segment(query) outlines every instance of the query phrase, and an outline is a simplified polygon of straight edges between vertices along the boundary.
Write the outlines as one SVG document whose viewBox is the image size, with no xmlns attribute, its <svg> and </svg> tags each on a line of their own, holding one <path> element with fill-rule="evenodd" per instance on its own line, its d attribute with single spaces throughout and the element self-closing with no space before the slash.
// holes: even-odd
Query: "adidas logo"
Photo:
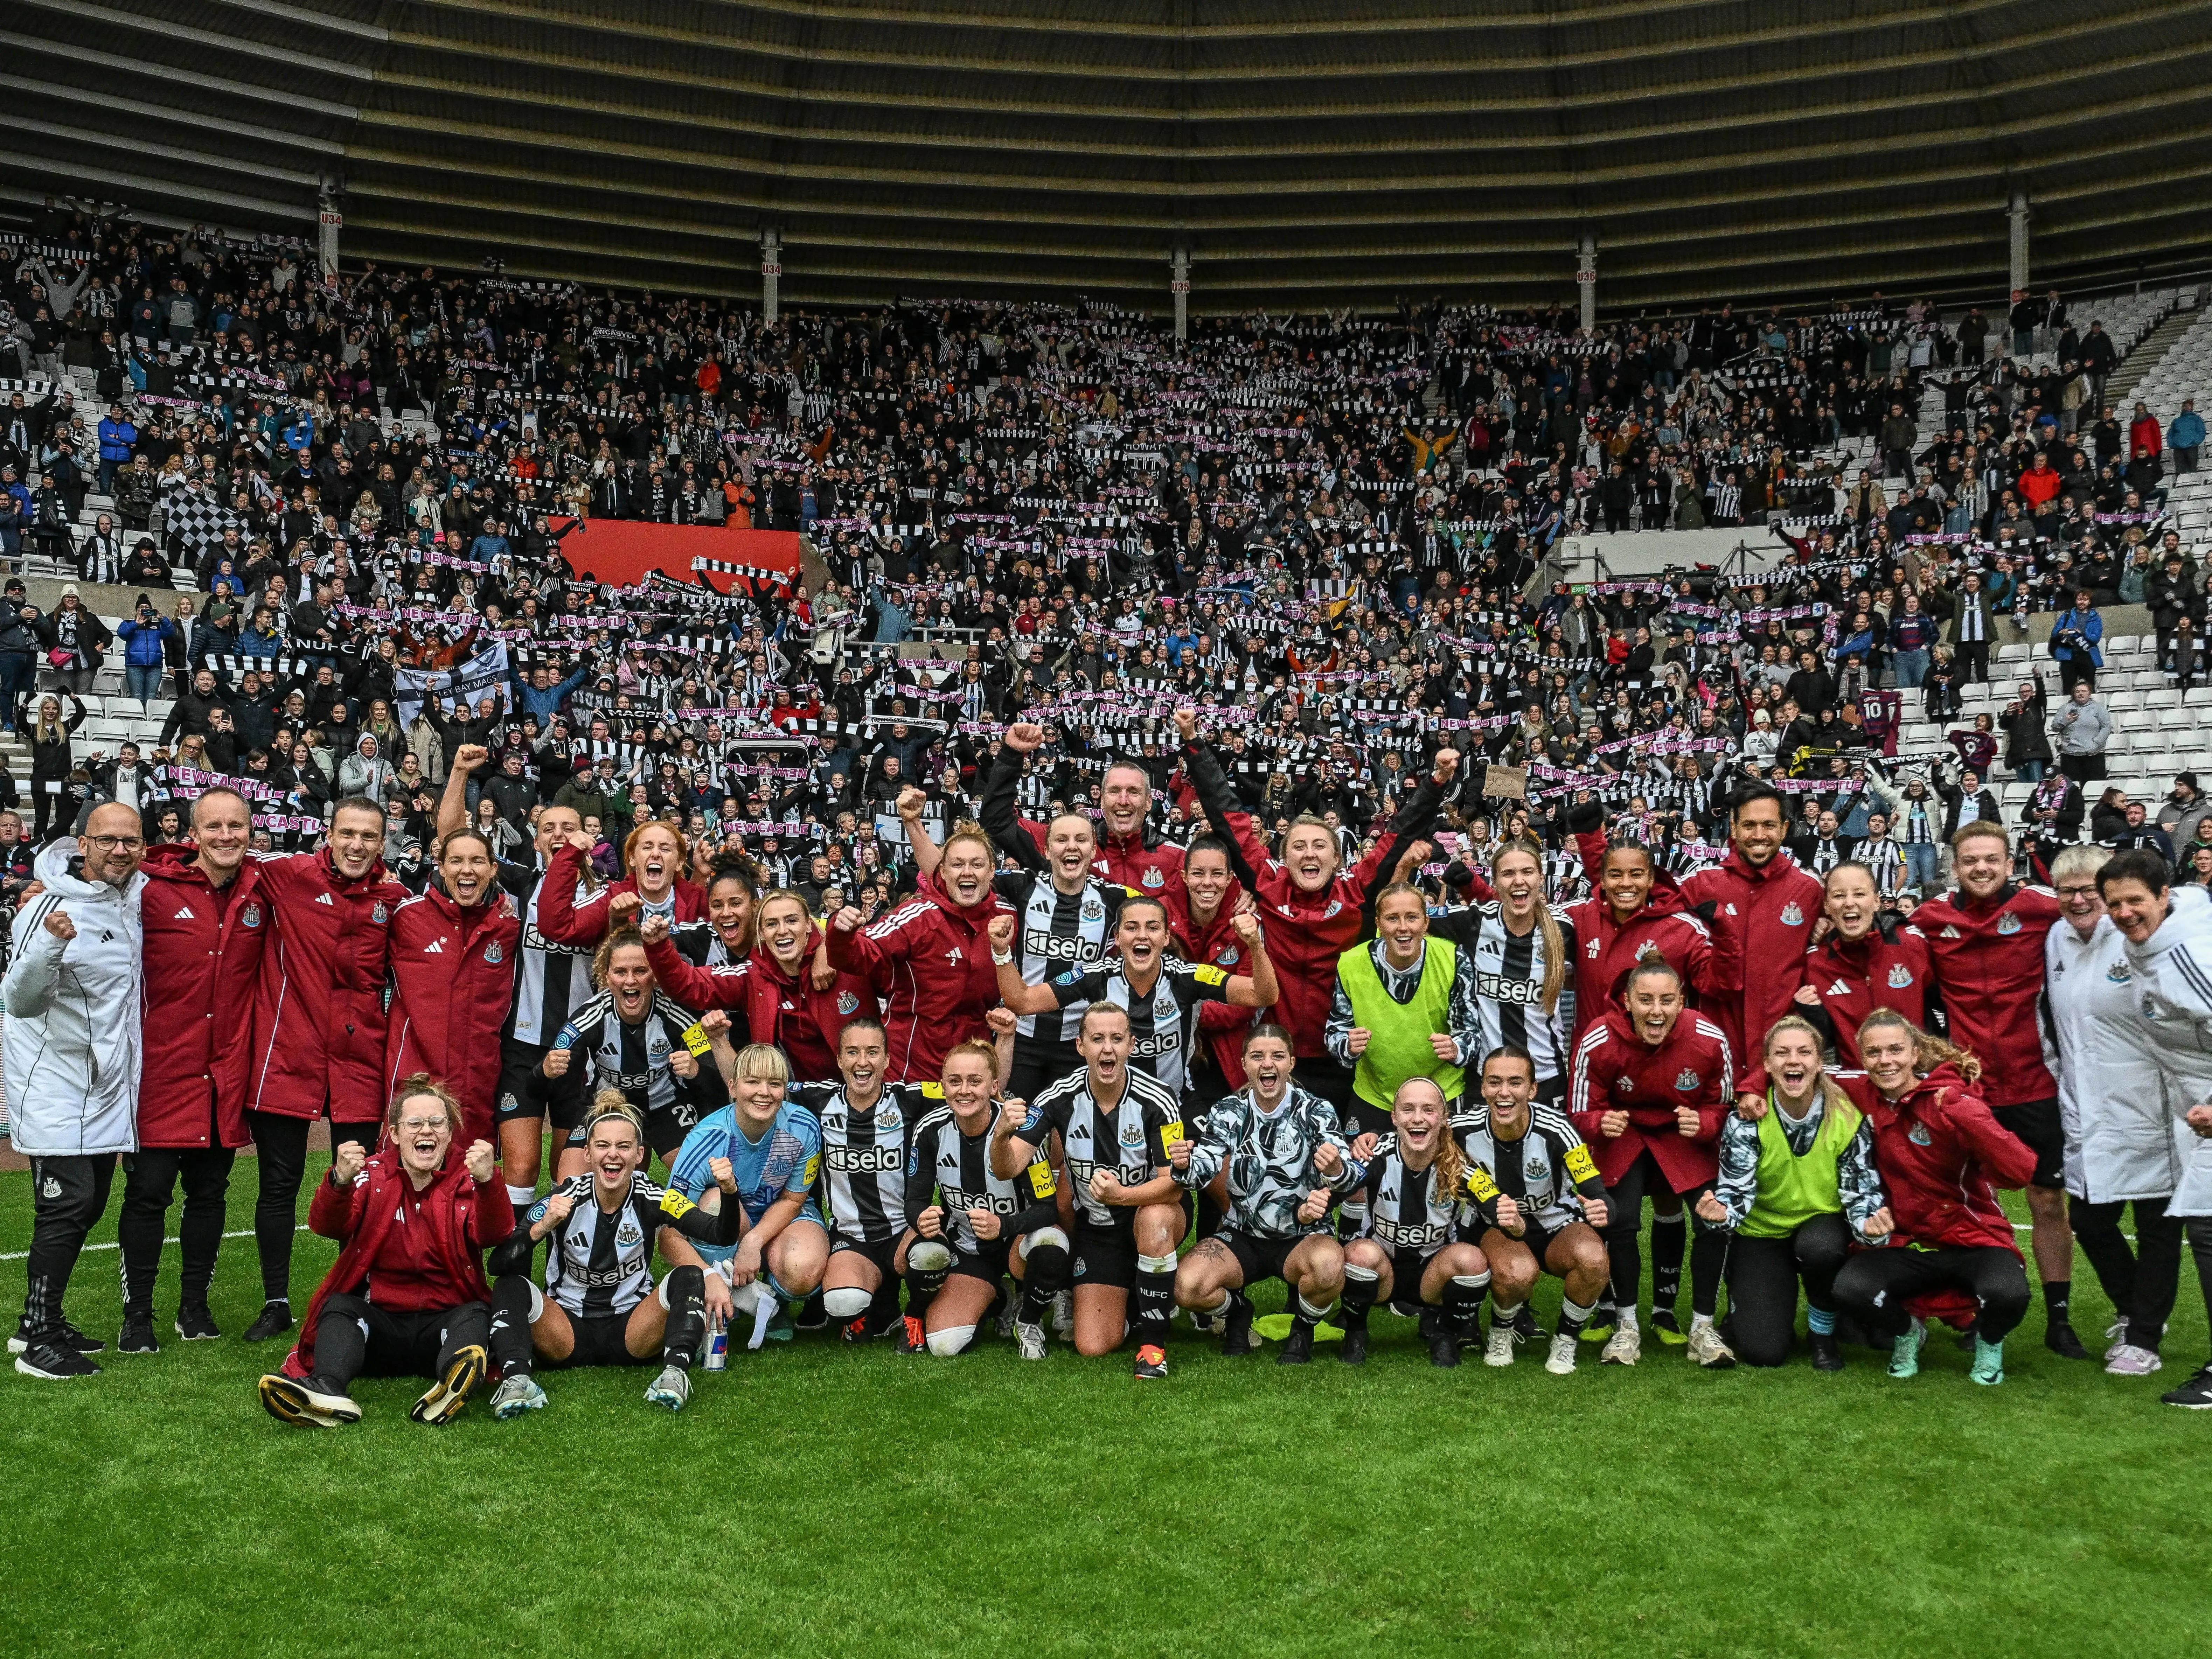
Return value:
<svg viewBox="0 0 2212 1659">
<path fill-rule="evenodd" d="M 434 939 L 424 947 L 424 954 L 443 954 L 443 940 L 440 939 Z"/>
<path fill-rule="evenodd" d="M 1947 925 L 1937 937 L 1947 939 L 1957 939 L 1963 937 L 1954 925 Z"/>
<path fill-rule="evenodd" d="M 1848 994 L 1849 988 L 1841 979 L 1837 979 L 1828 988 L 1826 994 L 1831 996 L 1843 996 Z"/>
<path fill-rule="evenodd" d="M 321 893 L 317 895 L 315 902 L 319 904 L 334 908 L 334 899 L 327 893 Z"/>
<path fill-rule="evenodd" d="M 180 907 L 175 916 L 174 920 L 197 920 L 196 916 L 188 905 Z"/>
</svg>

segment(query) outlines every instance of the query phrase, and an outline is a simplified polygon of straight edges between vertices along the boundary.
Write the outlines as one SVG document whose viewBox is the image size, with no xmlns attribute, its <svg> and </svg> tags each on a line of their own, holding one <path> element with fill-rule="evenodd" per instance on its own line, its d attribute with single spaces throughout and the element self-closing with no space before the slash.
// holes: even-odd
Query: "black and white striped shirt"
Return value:
<svg viewBox="0 0 2212 1659">
<path fill-rule="evenodd" d="M 813 1112 L 821 1127 L 823 1180 L 819 1188 L 832 1237 L 873 1243 L 896 1240 L 906 1228 L 904 1199 L 909 1141 L 921 1120 L 943 1104 L 942 1086 L 937 1084 L 886 1084 L 878 1099 L 865 1111 L 850 1105 L 844 1082 L 793 1083 L 788 1097 Z"/>
<path fill-rule="evenodd" d="M 659 1227 L 671 1226 L 701 1243 L 726 1243 L 721 1219 L 694 1206 L 684 1194 L 653 1183 L 641 1172 L 633 1172 L 629 1196 L 612 1213 L 600 1208 L 592 1175 L 586 1170 L 559 1183 L 529 1211 L 526 1227 L 543 1219 L 553 1198 L 566 1193 L 574 1206 L 560 1226 L 548 1236 L 544 1291 L 573 1317 L 625 1316 L 653 1290 L 651 1264 Z M 732 1204 L 732 1218 L 742 1211 Z"/>
<path fill-rule="evenodd" d="M 516 953 L 515 994 L 503 1036 L 532 1046 L 550 1043 L 562 1026 L 592 994 L 590 947 L 561 945 L 544 937 L 538 926 L 543 877 L 523 867 L 502 864 L 500 868 L 502 884 L 521 902 L 524 922 L 520 950 Z M 579 883 L 576 902 L 582 901 L 585 888 Z"/>
<path fill-rule="evenodd" d="M 1574 965 L 1577 956 L 1572 923 L 1557 916 L 1565 960 L 1565 976 L 1555 1007 L 1547 1014 L 1542 1005 L 1542 991 L 1548 968 L 1541 925 L 1532 925 L 1527 934 L 1516 936 L 1503 922 L 1500 904 L 1492 901 L 1431 921 L 1431 930 L 1451 939 L 1472 958 L 1474 969 L 1476 1012 L 1480 1024 L 1482 1054 L 1507 1044 L 1525 1048 L 1535 1060 L 1539 1085 L 1564 1078 L 1568 1069 L 1567 1044 L 1575 1014 Z M 1480 1055 L 1468 1057 L 1469 1069 L 1479 1066 Z"/>
<path fill-rule="evenodd" d="M 1074 894 L 1061 893 L 1047 873 L 1023 871 L 1002 872 L 994 881 L 999 893 L 1015 906 L 1019 915 L 1019 967 L 1024 984 L 1037 985 L 1074 969 L 1091 969 L 1103 959 L 1118 921 L 1119 908 L 1130 890 L 1093 876 Z M 1087 1000 L 1063 1004 L 1058 1014 L 1024 1015 L 1017 1019 L 1016 1054 L 1064 1068 L 1079 1063 L 1073 1048 Z"/>
<path fill-rule="evenodd" d="M 1492 1133 L 1487 1104 L 1477 1097 L 1472 1108 L 1454 1115 L 1451 1127 L 1470 1165 L 1481 1173 L 1470 1180 L 1470 1190 L 1482 1225 L 1496 1224 L 1498 1196 L 1512 1197 L 1524 1218 L 1553 1231 L 1582 1218 L 1582 1200 L 1605 1196 L 1593 1156 L 1563 1109 L 1537 1103 L 1531 1106 L 1529 1124 L 1521 1138 L 1508 1140 Z"/>
<path fill-rule="evenodd" d="M 1228 970 L 1208 965 L 1194 966 L 1174 957 L 1163 957 L 1157 981 L 1148 994 L 1136 994 L 1127 977 L 1125 965 L 1117 958 L 1088 970 L 1071 969 L 1050 981 L 1050 988 L 1062 1007 L 1105 1001 L 1124 1008 L 1128 1012 L 1133 1043 L 1129 1061 L 1133 1069 L 1147 1071 L 1180 1099 L 1188 1075 L 1188 1057 L 1198 1031 L 1198 1021 L 1188 1012 L 1198 1003 L 1227 1000 Z"/>
<path fill-rule="evenodd" d="M 1425 1261 L 1451 1241 L 1464 1192 L 1437 1192 L 1437 1171 L 1435 1164 L 1416 1172 L 1406 1165 L 1395 1133 L 1382 1134 L 1366 1167 L 1364 1183 L 1368 1195 L 1368 1218 L 1361 1235 L 1373 1238 L 1395 1255 L 1403 1252 Z M 1409 1291 L 1418 1296 L 1418 1286 L 1397 1286 L 1393 1291 Z"/>
<path fill-rule="evenodd" d="M 949 1103 L 928 1112 L 916 1127 L 908 1151 L 904 1196 L 906 1219 L 910 1225 L 933 1203 L 943 1207 L 943 1235 L 956 1250 L 970 1256 L 982 1252 L 967 1212 L 987 1209 L 1000 1218 L 1001 1231 L 996 1244 L 1006 1242 L 1018 1217 L 1036 1206 L 1049 1211 L 1057 1188 L 1054 1170 L 1042 1156 L 1012 1179 L 1000 1178 L 990 1170 L 990 1123 L 972 1136 L 963 1133 Z"/>
<path fill-rule="evenodd" d="M 695 1024 L 692 1015 L 662 993 L 655 992 L 643 1018 L 634 1026 L 620 1018 L 612 993 L 601 993 L 576 1010 L 555 1036 L 553 1047 L 580 1052 L 589 1058 L 591 1090 L 616 1089 L 643 1113 L 670 1113 L 686 1131 L 718 1103 L 708 1102 L 697 1087 L 711 1073 L 712 1066 L 703 1066 L 698 1079 L 678 1079 L 669 1063 L 672 1054 L 684 1048 L 683 1034 Z"/>
<path fill-rule="evenodd" d="M 1072 1196 L 1082 1218 L 1093 1226 L 1126 1231 L 1133 1228 L 1134 1209 L 1103 1205 L 1090 1194 L 1091 1176 L 1103 1168 L 1127 1188 L 1144 1185 L 1169 1169 L 1169 1147 L 1183 1135 L 1179 1095 L 1133 1064 L 1127 1068 L 1122 1097 L 1113 1108 L 1102 1109 L 1091 1091 L 1088 1066 L 1079 1069 L 1047 1087 L 1030 1103 L 1018 1136 L 1042 1149 L 1054 1131 L 1060 1135 Z"/>
</svg>

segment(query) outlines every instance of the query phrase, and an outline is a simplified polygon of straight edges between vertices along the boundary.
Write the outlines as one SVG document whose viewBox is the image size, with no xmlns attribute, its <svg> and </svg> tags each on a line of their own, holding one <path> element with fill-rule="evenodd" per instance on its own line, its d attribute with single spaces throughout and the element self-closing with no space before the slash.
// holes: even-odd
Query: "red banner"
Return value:
<svg viewBox="0 0 2212 1659">
<path fill-rule="evenodd" d="M 675 580 L 702 583 L 725 593 L 748 579 L 718 571 L 694 571 L 695 558 L 778 573 L 797 583 L 801 559 L 799 533 L 610 519 L 586 519 L 560 541 L 560 550 L 576 575 L 623 586 L 633 586 L 655 569 Z M 552 522 L 556 532 L 574 520 L 558 518 Z"/>
</svg>

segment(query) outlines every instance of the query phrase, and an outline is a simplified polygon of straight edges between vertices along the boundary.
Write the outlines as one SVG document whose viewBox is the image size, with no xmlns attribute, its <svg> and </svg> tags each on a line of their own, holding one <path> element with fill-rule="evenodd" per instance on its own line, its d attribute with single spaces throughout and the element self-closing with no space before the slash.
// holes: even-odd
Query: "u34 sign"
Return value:
<svg viewBox="0 0 2212 1659">
<path fill-rule="evenodd" d="M 780 261 L 775 262 L 763 262 L 761 266 L 761 274 L 764 276 L 780 276 L 783 268 Z"/>
</svg>

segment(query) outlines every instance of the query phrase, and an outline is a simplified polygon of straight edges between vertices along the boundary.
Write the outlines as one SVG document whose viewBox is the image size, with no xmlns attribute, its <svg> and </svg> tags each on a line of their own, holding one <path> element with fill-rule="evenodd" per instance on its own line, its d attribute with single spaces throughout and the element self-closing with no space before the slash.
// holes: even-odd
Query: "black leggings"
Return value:
<svg viewBox="0 0 2212 1659">
<path fill-rule="evenodd" d="M 1740 1359 L 1753 1366 L 1778 1366 L 1786 1363 L 1794 1334 L 1800 1280 L 1810 1307 L 1832 1312 L 1835 1279 L 1847 1256 L 1850 1231 L 1841 1213 L 1817 1215 L 1789 1234 L 1777 1238 L 1735 1234 L 1729 1245 L 1727 1275 L 1730 1308 L 1730 1342 Z"/>
<path fill-rule="evenodd" d="M 64 1296 L 89 1231 L 106 1209 L 117 1164 L 114 1152 L 84 1156 L 35 1156 L 31 1158 L 34 1214 L 27 1266 L 27 1291 L 21 1324 L 33 1337 L 59 1335 L 64 1322 Z"/>
<path fill-rule="evenodd" d="M 2069 1219 L 2075 1235 L 2116 1314 L 2128 1322 L 2124 1341 L 2156 1352 L 2178 1294 L 2185 1220 L 2166 1215 L 2167 1198 L 2132 1200 L 2137 1242 L 2132 1251 L 2122 1231 L 2122 1214 L 2130 1200 L 2094 1203 L 2069 1198 Z"/>
<path fill-rule="evenodd" d="M 1874 1249 L 1852 1255 L 1836 1276 L 1832 1292 L 1839 1310 L 1857 1318 L 1865 1327 L 1893 1340 L 1907 1330 L 1911 1317 L 1907 1304 L 1913 1297 L 1943 1289 L 1960 1291 L 1975 1298 L 1980 1308 L 1976 1328 L 1990 1342 L 2000 1341 L 2020 1324 L 2029 1305 L 2030 1293 L 2023 1262 L 2018 1252 L 1995 1246 L 1922 1250 L 1905 1248 Z"/>
<path fill-rule="evenodd" d="M 1608 1222 L 1603 1232 L 1611 1263 L 1610 1287 L 1614 1306 L 1633 1310 L 1640 1295 L 1643 1267 L 1641 1252 L 1642 1207 L 1648 1191 L 1656 1209 L 1665 1199 L 1674 1197 L 1674 1190 L 1649 1150 L 1643 1152 L 1618 1183 L 1607 1189 Z M 1694 1227 L 1689 1254 L 1692 1313 L 1710 1316 L 1716 1313 L 1728 1250 L 1729 1234 L 1696 1220 L 1692 1213 L 1683 1224 Z M 1712 1186 L 1708 1182 L 1681 1196 L 1685 1207 L 1693 1210 L 1696 1198 Z"/>
<path fill-rule="evenodd" d="M 204 1304 L 211 1284 L 224 1227 L 228 1184 L 236 1154 L 234 1149 L 216 1146 L 203 1148 L 150 1148 L 124 1155 L 125 1189 L 118 1218 L 125 1308 L 149 1308 L 160 1266 L 167 1212 L 180 1177 L 185 1194 L 179 1232 L 182 1261 L 181 1300 L 187 1305 Z"/>
<path fill-rule="evenodd" d="M 254 1227 L 265 1301 L 288 1301 L 291 1260 L 312 1120 L 260 1111 L 246 1114 L 257 1152 L 258 1178 Z M 380 1134 L 377 1124 L 331 1124 L 332 1146 L 350 1140 L 373 1152 Z"/>
<path fill-rule="evenodd" d="M 471 1346 L 488 1352 L 491 1319 L 489 1304 L 476 1300 L 447 1310 L 398 1310 L 375 1306 L 364 1296 L 336 1292 L 324 1299 L 313 1335 L 313 1376 L 341 1388 L 360 1376 L 442 1377 L 459 1349 Z"/>
</svg>

